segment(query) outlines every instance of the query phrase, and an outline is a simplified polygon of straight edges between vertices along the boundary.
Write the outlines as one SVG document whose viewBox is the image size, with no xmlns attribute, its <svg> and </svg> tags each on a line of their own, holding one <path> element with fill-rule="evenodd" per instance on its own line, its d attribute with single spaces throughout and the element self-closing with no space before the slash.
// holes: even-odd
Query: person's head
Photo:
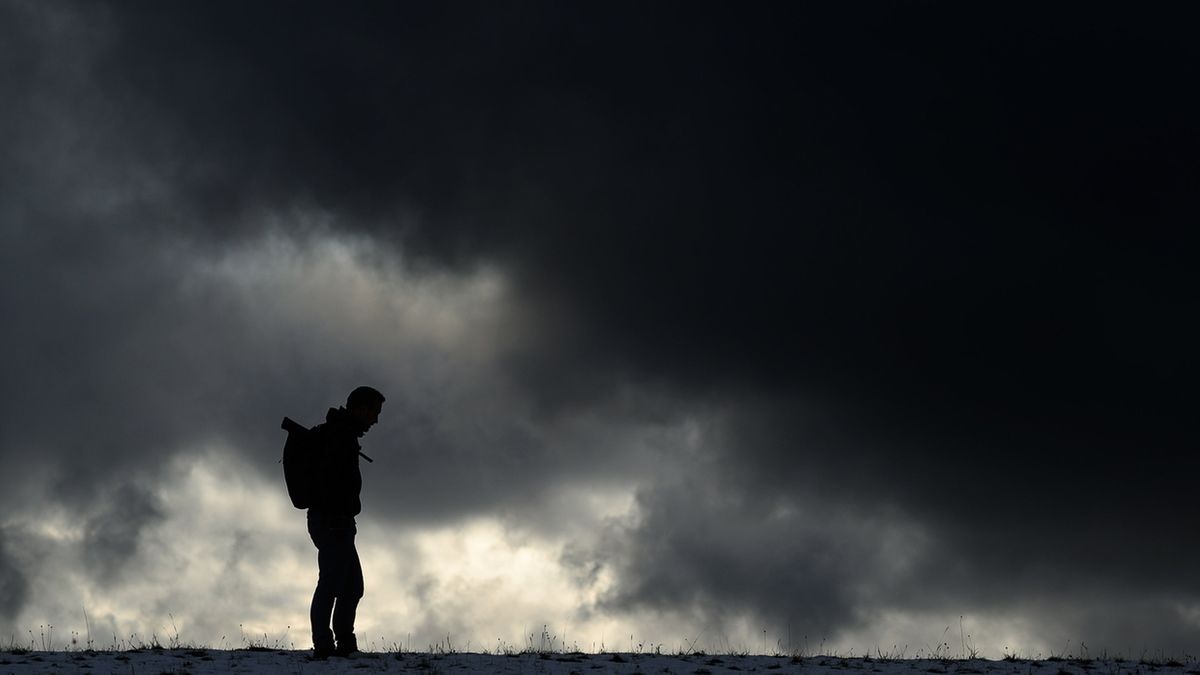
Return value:
<svg viewBox="0 0 1200 675">
<path fill-rule="evenodd" d="M 378 390 L 367 386 L 360 386 L 353 390 L 347 398 L 346 409 L 350 417 L 363 434 L 376 423 L 383 403 L 386 399 Z"/>
</svg>

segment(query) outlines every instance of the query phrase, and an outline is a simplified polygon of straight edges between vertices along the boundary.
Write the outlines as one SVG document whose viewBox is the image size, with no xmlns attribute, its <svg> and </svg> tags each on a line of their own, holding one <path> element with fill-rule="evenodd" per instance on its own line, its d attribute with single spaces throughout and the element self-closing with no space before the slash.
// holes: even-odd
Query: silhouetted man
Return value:
<svg viewBox="0 0 1200 675">
<path fill-rule="evenodd" d="M 355 516 L 361 512 L 360 494 L 362 481 L 359 465 L 360 447 L 358 441 L 377 421 L 385 398 L 378 390 L 363 386 L 351 391 L 344 407 L 329 410 L 325 423 L 314 428 L 319 444 L 319 476 L 312 504 L 307 515 L 309 533 L 318 550 L 319 579 L 312 600 L 310 614 L 315 658 L 326 658 L 333 655 L 346 656 L 357 650 L 354 623 L 357 606 L 364 590 L 362 570 L 354 541 L 356 533 Z"/>
</svg>

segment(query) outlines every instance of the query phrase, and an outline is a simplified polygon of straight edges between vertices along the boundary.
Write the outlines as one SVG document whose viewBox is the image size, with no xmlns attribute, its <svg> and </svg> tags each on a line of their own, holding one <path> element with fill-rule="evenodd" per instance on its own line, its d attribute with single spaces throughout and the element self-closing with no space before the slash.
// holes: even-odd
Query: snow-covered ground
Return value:
<svg viewBox="0 0 1200 675">
<path fill-rule="evenodd" d="M 952 675 L 1200 675 L 1200 664 L 1194 661 L 1156 660 L 1074 659 L 1020 660 L 991 661 L 979 659 L 957 660 L 844 658 L 831 656 L 795 657 L 755 655 L 699 655 L 522 653 L 509 655 L 466 653 L 363 653 L 348 659 L 332 658 L 326 661 L 309 661 L 307 652 L 267 650 L 155 649 L 151 650 L 45 652 L 20 650 L 0 652 L 0 675 L 79 673 L 89 675 L 206 675 L 218 673 L 258 673 L 296 675 L 307 673 L 364 673 L 379 672 L 469 675 L 477 673 L 509 673 L 559 675 L 611 674 L 632 675 L 696 675 L 756 672 L 767 673 L 802 673 L 806 675 L 843 675 L 856 672 L 887 675 L 922 675 L 929 673 Z"/>
</svg>

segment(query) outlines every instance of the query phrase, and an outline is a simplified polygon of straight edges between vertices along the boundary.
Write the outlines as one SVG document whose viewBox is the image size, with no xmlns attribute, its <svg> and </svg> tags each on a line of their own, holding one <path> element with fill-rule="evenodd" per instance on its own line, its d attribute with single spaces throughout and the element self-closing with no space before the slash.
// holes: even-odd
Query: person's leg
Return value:
<svg viewBox="0 0 1200 675">
<path fill-rule="evenodd" d="M 334 636 L 330 628 L 330 620 L 336 605 L 335 601 L 343 588 L 350 568 L 353 550 L 353 530 L 324 518 L 309 517 L 309 533 L 318 550 L 319 577 L 310 608 L 310 619 L 315 653 L 332 653 L 334 649 Z"/>
<path fill-rule="evenodd" d="M 354 531 L 352 530 L 348 540 L 347 559 L 342 587 L 337 595 L 337 599 L 333 611 L 332 621 L 333 631 L 336 636 L 338 653 L 345 654 L 358 650 L 354 627 L 357 606 L 363 595 L 364 587 L 361 563 L 354 544 Z"/>
</svg>

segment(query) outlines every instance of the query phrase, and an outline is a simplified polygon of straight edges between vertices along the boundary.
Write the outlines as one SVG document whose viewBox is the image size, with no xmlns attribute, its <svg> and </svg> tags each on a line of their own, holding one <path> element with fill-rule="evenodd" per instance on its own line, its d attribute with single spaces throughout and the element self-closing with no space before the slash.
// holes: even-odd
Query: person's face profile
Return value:
<svg viewBox="0 0 1200 675">
<path fill-rule="evenodd" d="M 378 422 L 378 418 L 381 411 L 382 403 L 375 403 L 359 406 L 351 409 L 352 414 L 358 423 L 364 434 L 372 426 Z"/>
</svg>

